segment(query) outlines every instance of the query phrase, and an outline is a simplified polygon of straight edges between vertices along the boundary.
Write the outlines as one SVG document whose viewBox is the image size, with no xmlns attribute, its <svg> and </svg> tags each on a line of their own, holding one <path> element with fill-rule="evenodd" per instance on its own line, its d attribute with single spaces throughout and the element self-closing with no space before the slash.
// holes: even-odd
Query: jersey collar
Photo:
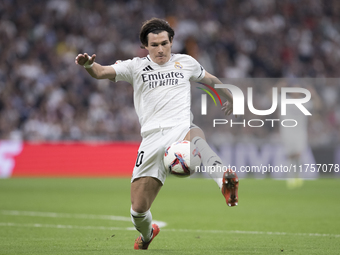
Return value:
<svg viewBox="0 0 340 255">
<path fill-rule="evenodd" d="M 161 66 L 163 66 L 167 64 L 171 61 L 172 61 L 172 59 L 174 55 L 175 54 L 171 53 L 170 59 L 165 63 Z M 160 65 L 156 63 L 151 59 L 151 58 L 149 54 L 148 54 L 146 58 L 151 62 L 157 65 Z"/>
</svg>

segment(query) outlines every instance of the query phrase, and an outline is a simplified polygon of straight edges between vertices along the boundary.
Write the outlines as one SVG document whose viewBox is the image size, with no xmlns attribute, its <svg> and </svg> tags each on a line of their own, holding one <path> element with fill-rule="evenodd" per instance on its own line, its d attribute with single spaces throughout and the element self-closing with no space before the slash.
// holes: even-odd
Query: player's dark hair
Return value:
<svg viewBox="0 0 340 255">
<path fill-rule="evenodd" d="M 148 34 L 151 33 L 158 34 L 164 31 L 168 32 L 169 40 L 171 43 L 172 41 L 175 33 L 167 21 L 157 18 L 153 18 L 144 22 L 141 28 L 140 35 L 140 40 L 142 44 L 141 48 L 145 48 L 145 46 L 148 46 Z"/>
</svg>

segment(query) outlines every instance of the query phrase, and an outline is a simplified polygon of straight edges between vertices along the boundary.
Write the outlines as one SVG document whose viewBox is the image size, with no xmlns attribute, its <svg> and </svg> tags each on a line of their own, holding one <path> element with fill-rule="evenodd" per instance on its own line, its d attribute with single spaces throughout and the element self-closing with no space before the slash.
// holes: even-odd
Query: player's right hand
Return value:
<svg viewBox="0 0 340 255">
<path fill-rule="evenodd" d="M 82 66 L 86 64 L 91 65 L 94 61 L 96 56 L 94 53 L 91 57 L 86 53 L 82 54 L 78 54 L 76 58 L 75 59 L 75 63 Z"/>
</svg>

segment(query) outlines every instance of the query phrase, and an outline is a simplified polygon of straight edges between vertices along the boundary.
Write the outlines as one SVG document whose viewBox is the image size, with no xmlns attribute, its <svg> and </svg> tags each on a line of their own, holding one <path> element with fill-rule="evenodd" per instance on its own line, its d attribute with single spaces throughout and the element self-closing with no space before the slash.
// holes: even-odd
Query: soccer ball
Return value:
<svg viewBox="0 0 340 255">
<path fill-rule="evenodd" d="M 179 141 L 172 144 L 165 150 L 164 157 L 164 166 L 170 173 L 180 177 L 186 177 L 190 175 L 195 172 L 195 167 L 201 165 L 201 156 L 196 147 L 188 141 L 184 140 L 183 141 Z"/>
</svg>

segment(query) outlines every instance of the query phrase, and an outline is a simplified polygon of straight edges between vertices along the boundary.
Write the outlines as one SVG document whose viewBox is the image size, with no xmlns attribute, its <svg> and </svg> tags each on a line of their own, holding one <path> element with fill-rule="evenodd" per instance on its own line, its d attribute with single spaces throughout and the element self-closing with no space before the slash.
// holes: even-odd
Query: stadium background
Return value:
<svg viewBox="0 0 340 255">
<path fill-rule="evenodd" d="M 134 254 L 133 241 L 138 235 L 130 221 L 130 177 L 140 139 L 138 122 L 133 107 L 131 86 L 120 82 L 116 84 L 91 78 L 83 68 L 74 64 L 74 57 L 81 52 L 96 53 L 98 63 L 110 64 L 118 60 L 147 54 L 139 48 L 138 32 L 141 22 L 154 16 L 167 19 L 174 26 L 176 33 L 173 52 L 186 52 L 199 60 L 206 69 L 222 79 L 263 79 L 267 81 L 280 77 L 288 80 L 308 77 L 328 80 L 313 87 L 322 102 L 309 119 L 309 153 L 317 163 L 340 163 L 339 124 L 340 120 L 339 97 L 340 86 L 338 81 L 340 52 L 340 2 L 336 0 L 184 0 L 157 1 L 87 0 L 0 0 L 0 177 L 16 177 L 12 178 L 0 178 L 0 254 L 56 254 L 86 255 L 91 254 Z M 293 189 L 287 188 L 287 182 L 268 178 L 242 178 L 239 191 L 239 205 L 231 208 L 226 205 L 214 181 L 202 178 L 174 178 L 169 177 L 152 207 L 153 219 L 163 223 L 160 234 L 150 247 L 148 253 L 155 254 L 316 254 L 339 254 L 340 204 L 339 178 L 317 178 Z M 278 129 L 262 128 L 258 129 L 221 127 L 217 130 L 210 130 L 208 125 L 203 128 L 213 149 L 228 157 L 228 148 L 241 153 L 248 163 L 268 162 L 269 155 L 280 145 Z M 204 126 L 204 118 L 199 116 L 201 91 L 193 84 L 195 122 Z M 266 103 L 263 109 L 268 109 L 268 94 L 264 99 L 262 87 L 256 87 L 254 102 Z M 211 117 L 224 118 L 219 110 L 208 96 L 208 109 Z M 334 177 L 339 175 L 321 173 L 320 176 Z M 43 178 L 64 176 L 74 178 Z M 80 178 L 76 177 L 105 177 L 101 178 Z"/>
<path fill-rule="evenodd" d="M 98 63 L 111 64 L 120 59 L 127 59 L 136 56 L 145 56 L 146 51 L 141 49 L 138 36 L 140 26 L 143 21 L 152 17 L 166 18 L 174 28 L 176 34 L 172 52 L 191 54 L 210 72 L 221 78 L 268 78 L 285 77 L 337 78 L 340 71 L 340 46 L 339 19 L 340 5 L 339 1 L 298 0 L 222 1 L 218 0 L 202 1 L 195 0 L 185 1 L 62 1 L 13 1 L 5 0 L 0 3 L 0 116 L 0 176 L 57 175 L 91 175 L 91 168 L 94 175 L 130 175 L 137 147 L 140 140 L 138 119 L 134 111 L 131 86 L 123 82 L 114 84 L 106 80 L 96 81 L 81 68 L 73 63 L 75 56 L 80 52 L 96 53 Z M 337 79 L 315 88 L 323 106 L 313 113 L 313 121 L 309 128 L 310 138 L 309 143 L 317 163 L 340 163 L 339 139 L 340 109 L 339 99 L 340 87 Z M 245 128 L 241 133 L 225 130 L 228 134 L 233 136 L 233 144 L 244 141 L 245 134 L 250 144 L 266 143 L 268 136 L 277 134 L 277 129 L 261 131 Z M 218 139 L 208 139 L 212 146 L 219 149 Z M 116 150 L 122 152 L 122 141 L 126 148 L 126 153 L 115 154 Z M 261 101 L 263 95 L 256 93 L 254 101 Z M 130 155 L 128 159 L 120 160 L 122 155 Z"/>
</svg>

